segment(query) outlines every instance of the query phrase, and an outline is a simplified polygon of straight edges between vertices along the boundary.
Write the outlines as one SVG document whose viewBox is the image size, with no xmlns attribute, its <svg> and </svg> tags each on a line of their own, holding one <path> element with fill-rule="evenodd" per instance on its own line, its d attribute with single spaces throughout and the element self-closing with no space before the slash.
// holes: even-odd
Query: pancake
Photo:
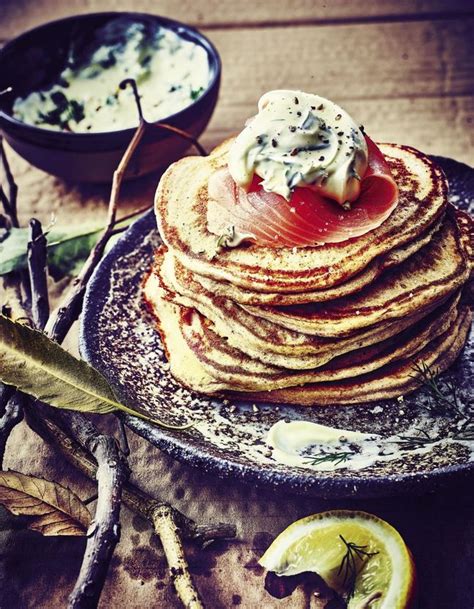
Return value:
<svg viewBox="0 0 474 609">
<path fill-rule="evenodd" d="M 461 307 L 453 323 L 448 313 L 442 322 L 450 327 L 436 338 L 436 321 L 426 323 L 418 333 L 411 334 L 412 338 L 421 337 L 416 346 L 408 339 L 399 343 L 399 355 L 410 358 L 384 365 L 379 370 L 367 373 L 363 365 L 370 367 L 372 358 L 363 355 L 358 364 L 362 375 L 338 381 L 312 382 L 297 387 L 277 388 L 279 383 L 288 383 L 289 376 L 301 382 L 303 377 L 295 373 L 271 380 L 271 390 L 253 391 L 248 388 L 249 378 L 245 379 L 245 392 L 235 379 L 235 360 L 233 364 L 233 371 L 224 372 L 222 367 L 226 362 L 222 362 L 219 370 L 210 365 L 203 352 L 210 348 L 205 343 L 199 347 L 199 339 L 193 343 L 194 347 L 190 347 L 189 337 L 198 332 L 202 318 L 195 310 L 175 304 L 166 299 L 164 289 L 162 296 L 155 299 L 154 311 L 159 321 L 159 326 L 172 374 L 187 387 L 200 393 L 215 394 L 229 394 L 254 400 L 278 402 L 290 402 L 295 404 L 310 405 L 332 403 L 353 403 L 362 400 L 371 401 L 405 393 L 419 386 L 419 380 L 413 377 L 413 366 L 422 362 L 443 369 L 451 364 L 463 346 L 470 326 L 471 314 L 467 307 Z M 389 346 L 379 352 L 381 362 L 388 354 Z M 337 364 L 328 370 L 327 375 L 338 369 Z M 311 372 L 303 378 L 311 378 Z M 442 325 L 441 331 L 447 326 Z"/>
<path fill-rule="evenodd" d="M 337 356 L 381 341 L 400 332 L 426 315 L 430 311 L 420 311 L 415 315 L 390 323 L 383 323 L 371 328 L 364 329 L 350 336 L 336 339 L 308 335 L 289 330 L 264 319 L 258 319 L 228 299 L 222 298 L 204 290 L 194 279 L 193 274 L 177 262 L 169 251 L 165 253 L 161 251 L 156 254 L 155 274 L 151 274 L 145 285 L 145 296 L 152 308 L 156 298 L 161 296 L 160 287 L 166 288 L 166 297 L 181 305 L 195 308 L 212 322 L 214 332 L 225 338 L 230 345 L 242 351 L 251 357 L 271 365 L 292 369 L 309 369 L 321 366 Z"/>
<path fill-rule="evenodd" d="M 261 305 L 288 305 L 327 301 L 346 296 L 359 291 L 372 282 L 384 271 L 401 263 L 429 242 L 435 231 L 439 229 L 442 222 L 438 221 L 417 239 L 376 258 L 371 262 L 360 273 L 337 285 L 324 289 L 295 293 L 266 293 L 248 289 L 244 289 L 228 281 L 219 281 L 194 273 L 194 277 L 207 291 L 230 299 L 240 304 Z"/>
<path fill-rule="evenodd" d="M 379 227 L 360 237 L 336 244 L 299 248 L 269 248 L 249 245 L 228 249 L 218 249 L 216 237 L 208 232 L 206 223 L 207 183 L 212 172 L 226 164 L 228 149 L 233 140 L 227 140 L 207 157 L 187 157 L 173 164 L 162 176 L 155 199 L 155 210 L 159 229 L 163 240 L 182 264 L 197 274 L 221 281 L 227 281 L 242 288 L 269 293 L 295 293 L 330 288 L 346 281 L 359 273 L 376 258 L 413 241 L 429 229 L 443 213 L 447 204 L 447 184 L 441 170 L 426 156 L 412 148 L 390 144 L 380 146 L 399 186 L 399 203 L 388 219 Z"/>
<path fill-rule="evenodd" d="M 410 357 L 426 346 L 429 342 L 448 330 L 454 322 L 458 313 L 456 305 L 452 304 L 443 311 L 429 316 L 419 323 L 393 337 L 370 346 L 333 359 L 326 366 L 302 372 L 297 372 L 263 364 L 249 357 L 239 350 L 229 346 L 223 339 L 214 333 L 208 321 L 193 309 L 187 310 L 187 323 L 182 324 L 181 331 L 188 346 L 197 356 L 204 368 L 217 379 L 228 384 L 229 388 L 238 388 L 250 391 L 276 389 L 301 385 L 309 383 L 330 381 L 351 378 L 368 373 L 392 362 Z"/>
<path fill-rule="evenodd" d="M 436 232 L 430 242 L 406 261 L 393 269 L 385 272 L 374 282 L 356 294 L 325 303 L 321 303 L 283 307 L 255 306 L 241 305 L 251 314 L 268 320 L 298 332 L 328 336 L 343 336 L 362 328 L 412 315 L 449 296 L 467 281 L 470 273 L 470 267 L 454 213 L 450 212 L 446 216 L 440 231 Z"/>
<path fill-rule="evenodd" d="M 383 367 L 373 373 L 334 383 L 317 383 L 273 391 L 244 393 L 236 391 L 226 393 L 228 397 L 263 402 L 282 403 L 312 406 L 357 404 L 358 405 L 398 397 L 412 392 L 423 384 L 414 371 L 415 367 L 423 364 L 428 366 L 439 374 L 451 366 L 462 350 L 471 329 L 472 313 L 467 307 L 462 307 L 456 321 L 451 328 L 408 360 L 403 360 L 397 363 Z"/>
</svg>

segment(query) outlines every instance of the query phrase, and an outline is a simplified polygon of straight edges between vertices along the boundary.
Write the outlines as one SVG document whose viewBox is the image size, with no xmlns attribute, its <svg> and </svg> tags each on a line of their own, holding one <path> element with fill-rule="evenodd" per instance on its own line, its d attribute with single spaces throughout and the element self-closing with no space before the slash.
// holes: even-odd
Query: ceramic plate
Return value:
<svg viewBox="0 0 474 609">
<path fill-rule="evenodd" d="M 474 367 L 474 346 L 471 338 L 459 359 L 442 378 L 442 383 L 452 381 L 457 388 L 459 414 L 450 405 L 437 412 L 425 387 L 402 399 L 352 406 L 313 408 L 236 403 L 197 395 L 179 385 L 170 375 L 154 320 L 144 307 L 141 296 L 141 285 L 152 263 L 153 251 L 161 243 L 152 211 L 132 225 L 103 260 L 89 284 L 81 324 L 80 346 L 82 355 L 108 379 L 122 401 L 135 410 L 169 423 L 195 422 L 194 427 L 183 432 L 170 431 L 133 416 L 125 416 L 125 422 L 131 429 L 180 461 L 221 475 L 323 497 L 368 496 L 421 492 L 459 481 L 473 474 L 474 424 L 468 422 L 469 410 L 474 410 L 470 386 Z M 347 458 L 328 460 L 322 457 L 334 450 L 330 447 L 313 446 L 297 466 L 285 465 L 276 458 L 265 442 L 269 427 L 281 420 L 303 420 L 348 430 L 377 434 L 378 438 L 338 447 L 337 452 L 372 454 L 368 460 Z M 453 160 L 437 158 L 449 178 L 452 203 L 472 213 L 474 206 L 474 170 Z"/>
</svg>

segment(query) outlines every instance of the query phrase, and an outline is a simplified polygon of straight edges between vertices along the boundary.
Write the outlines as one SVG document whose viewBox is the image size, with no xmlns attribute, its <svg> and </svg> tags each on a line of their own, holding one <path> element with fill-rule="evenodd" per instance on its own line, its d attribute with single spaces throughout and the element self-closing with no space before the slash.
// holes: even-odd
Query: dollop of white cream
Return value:
<svg viewBox="0 0 474 609">
<path fill-rule="evenodd" d="M 245 188 L 249 186 L 255 173 L 261 178 L 264 191 L 277 193 L 289 200 L 292 192 L 297 186 L 311 187 L 341 204 L 356 200 L 360 192 L 360 180 L 368 166 L 368 150 L 362 131 L 349 114 L 333 102 L 317 95 L 291 90 L 276 90 L 268 92 L 261 97 L 258 104 L 258 114 L 248 121 L 247 125 L 234 141 L 229 153 L 229 170 L 235 182 Z"/>
<path fill-rule="evenodd" d="M 266 444 L 273 449 L 273 458 L 278 462 L 291 466 L 307 466 L 312 457 L 307 452 L 315 446 L 324 449 L 320 455 L 324 455 L 328 449 L 342 451 L 347 450 L 346 443 L 357 443 L 378 438 L 377 434 L 370 434 L 327 426 L 302 420 L 290 421 L 280 420 L 271 427 L 266 438 Z M 322 463 L 318 465 L 318 469 L 325 470 L 332 470 L 339 467 L 347 467 L 345 460 L 341 459 L 340 463 Z"/>
</svg>

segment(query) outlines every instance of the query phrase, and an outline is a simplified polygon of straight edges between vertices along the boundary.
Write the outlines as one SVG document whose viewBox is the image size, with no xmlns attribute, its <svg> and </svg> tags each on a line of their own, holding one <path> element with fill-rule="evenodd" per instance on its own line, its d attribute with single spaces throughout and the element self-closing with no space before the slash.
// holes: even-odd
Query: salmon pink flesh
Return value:
<svg viewBox="0 0 474 609">
<path fill-rule="evenodd" d="M 337 243 L 360 236 L 380 226 L 389 216 L 397 205 L 398 189 L 389 167 L 381 151 L 369 137 L 365 136 L 368 148 L 368 167 L 362 179 L 359 197 L 351 204 L 350 209 L 345 209 L 335 201 L 323 196 L 314 188 L 296 187 L 288 201 L 280 195 L 265 191 L 260 185 L 261 180 L 256 174 L 248 191 L 237 185 L 232 178 L 227 167 L 218 170 L 209 178 L 208 191 L 209 197 L 207 217 L 209 232 L 220 236 L 227 233 L 231 227 L 238 234 L 249 235 L 245 238 L 259 246 L 274 247 L 300 247 L 321 245 L 327 243 Z"/>
</svg>

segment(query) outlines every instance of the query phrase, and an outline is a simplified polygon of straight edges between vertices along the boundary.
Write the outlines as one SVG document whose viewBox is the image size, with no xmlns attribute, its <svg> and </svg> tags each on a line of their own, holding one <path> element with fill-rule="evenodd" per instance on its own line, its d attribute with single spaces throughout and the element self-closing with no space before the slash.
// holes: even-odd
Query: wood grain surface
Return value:
<svg viewBox="0 0 474 609">
<path fill-rule="evenodd" d="M 474 4 L 459 0 L 295 0 L 289 1 L 241 0 L 136 0 L 132 3 L 121 0 L 0 0 L 0 39 L 4 41 L 41 22 L 71 14 L 105 10 L 134 10 L 160 14 L 196 25 L 215 43 L 223 59 L 223 78 L 220 99 L 214 116 L 202 140 L 209 148 L 240 129 L 245 119 L 254 113 L 258 97 L 268 89 L 285 87 L 312 91 L 331 98 L 345 107 L 376 140 L 398 142 L 474 164 L 474 26 Z M 472 488 L 460 488 L 435 495 L 402 499 L 385 498 L 375 501 L 321 501 L 247 487 L 232 480 L 222 481 L 175 462 L 137 438 L 132 438 L 132 465 L 134 481 L 203 523 L 213 519 L 237 523 L 239 540 L 200 551 L 189 546 L 190 566 L 209 609 L 264 609 L 322 607 L 301 589 L 285 602 L 272 599 L 263 589 L 263 574 L 256 561 L 273 537 L 294 519 L 328 508 L 350 507 L 376 513 L 396 526 L 411 546 L 418 566 L 420 583 L 420 609 L 473 609 L 474 529 Z M 19 530 L 17 522 L 0 513 L 0 609 L 63 608 L 79 568 L 84 540 L 44 539 L 35 533 Z M 178 609 L 159 545 L 145 522 L 123 509 L 123 533 L 101 601 L 101 609 L 151 607 Z M 24 224 L 33 214 L 48 225 L 53 212 L 57 223 L 100 221 L 106 214 L 107 187 L 66 183 L 33 168 L 9 150 L 19 189 L 20 218 Z M 83 498 L 93 494 L 93 486 L 66 465 L 22 423 L 8 441 L 6 466 L 57 480 L 75 489 Z M 159 176 L 153 175 L 125 187 L 121 205 L 125 212 L 151 201 Z M 66 345 L 75 352 L 77 346 L 77 333 L 72 332 Z"/>
</svg>

